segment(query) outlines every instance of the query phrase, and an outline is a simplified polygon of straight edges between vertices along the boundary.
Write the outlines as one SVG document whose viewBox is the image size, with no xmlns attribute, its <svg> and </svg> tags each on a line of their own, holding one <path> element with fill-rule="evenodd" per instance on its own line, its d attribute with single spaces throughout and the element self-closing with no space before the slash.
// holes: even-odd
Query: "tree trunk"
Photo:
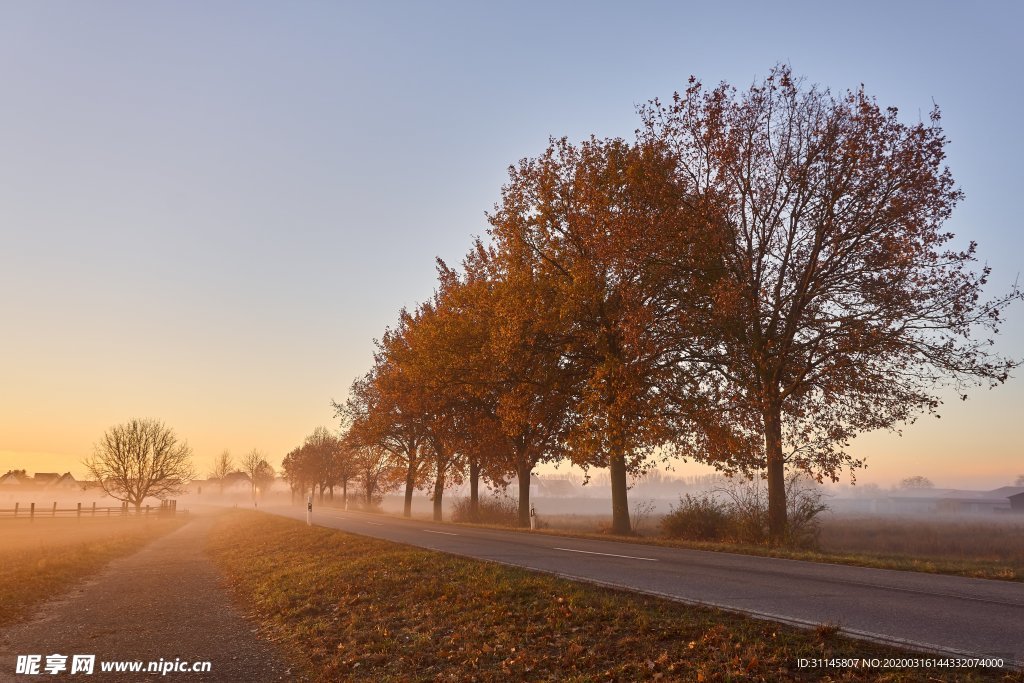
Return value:
<svg viewBox="0 0 1024 683">
<path fill-rule="evenodd" d="M 343 492 L 342 490 L 343 499 L 342 501 L 345 506 L 348 502 L 347 493 L 347 488 L 348 480 L 344 479 L 342 482 L 342 486 Z"/>
<path fill-rule="evenodd" d="M 782 447 L 781 422 L 781 405 L 775 403 L 768 406 L 763 415 L 764 423 L 767 467 L 768 507 L 769 541 L 770 545 L 778 545 L 785 540 L 787 528 L 787 517 L 785 483 L 785 468 Z"/>
<path fill-rule="evenodd" d="M 414 461 L 410 460 L 410 463 L 407 468 L 405 483 L 405 490 L 403 516 L 407 517 L 411 517 L 412 499 L 416 481 L 416 468 Z"/>
<path fill-rule="evenodd" d="M 436 477 L 434 486 L 433 497 L 433 520 L 438 522 L 442 521 L 442 502 L 445 485 L 445 478 L 443 473 L 439 473 Z"/>
<path fill-rule="evenodd" d="M 520 462 L 517 467 L 518 489 L 518 526 L 525 528 L 530 527 L 530 488 L 532 472 L 532 464 Z"/>
<path fill-rule="evenodd" d="M 479 496 L 479 482 L 481 466 L 479 460 L 472 460 L 470 463 L 470 497 L 469 512 L 471 521 L 476 522 L 480 521 Z"/>
<path fill-rule="evenodd" d="M 632 531 L 628 507 L 627 474 L 625 456 L 622 452 L 612 453 L 609 462 L 609 470 L 612 498 L 612 533 L 622 535 L 629 535 Z"/>
</svg>

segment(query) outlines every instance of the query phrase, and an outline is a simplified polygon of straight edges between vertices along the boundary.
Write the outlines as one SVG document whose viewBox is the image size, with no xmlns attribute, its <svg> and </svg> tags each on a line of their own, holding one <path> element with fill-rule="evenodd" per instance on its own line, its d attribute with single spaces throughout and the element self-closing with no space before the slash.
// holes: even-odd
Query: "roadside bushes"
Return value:
<svg viewBox="0 0 1024 683">
<path fill-rule="evenodd" d="M 727 505 L 716 499 L 713 494 L 707 492 L 697 495 L 685 494 L 677 507 L 673 507 L 670 512 L 660 521 L 663 534 L 671 538 L 705 541 L 719 541 L 727 537 L 733 525 L 733 520 Z"/>
<path fill-rule="evenodd" d="M 480 497 L 476 515 L 472 511 L 469 498 L 461 498 L 455 499 L 452 510 L 452 521 L 501 525 L 510 526 L 517 526 L 518 520 L 518 503 L 517 499 L 505 496 L 498 496 L 494 497 Z"/>
<path fill-rule="evenodd" d="M 697 495 L 686 494 L 661 521 L 661 533 L 670 538 L 701 541 L 727 541 L 752 544 L 762 544 L 768 540 L 768 508 L 766 487 L 762 479 L 742 479 L 733 481 L 730 486 L 722 487 Z M 822 493 L 813 480 L 803 473 L 793 472 L 786 479 L 788 526 L 784 544 L 794 547 L 807 548 L 816 546 L 820 529 L 818 515 L 828 509 L 822 498 Z"/>
</svg>

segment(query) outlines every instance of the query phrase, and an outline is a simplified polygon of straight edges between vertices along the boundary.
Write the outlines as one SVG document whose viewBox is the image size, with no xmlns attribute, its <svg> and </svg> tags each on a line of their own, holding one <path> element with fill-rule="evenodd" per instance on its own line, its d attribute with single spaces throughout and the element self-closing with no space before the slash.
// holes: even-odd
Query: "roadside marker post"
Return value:
<svg viewBox="0 0 1024 683">
<path fill-rule="evenodd" d="M 536 513 L 535 506 L 531 505 L 530 514 L 530 526 L 531 530 L 536 530 Z"/>
<path fill-rule="evenodd" d="M 312 494 L 310 494 L 307 501 L 307 513 L 306 517 L 307 525 L 311 526 L 312 523 L 311 518 L 312 516 L 313 498 Z"/>
</svg>

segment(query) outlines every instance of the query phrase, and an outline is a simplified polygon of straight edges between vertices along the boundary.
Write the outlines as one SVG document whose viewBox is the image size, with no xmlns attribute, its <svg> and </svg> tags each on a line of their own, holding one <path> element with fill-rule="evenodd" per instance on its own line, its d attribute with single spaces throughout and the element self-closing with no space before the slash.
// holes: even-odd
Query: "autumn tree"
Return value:
<svg viewBox="0 0 1024 683">
<path fill-rule="evenodd" d="M 404 470 L 404 516 L 410 517 L 414 490 L 425 482 L 430 460 L 420 401 L 427 399 L 423 392 L 410 384 L 382 347 L 375 353 L 375 366 L 364 376 L 353 382 L 348 399 L 342 404 L 331 402 L 347 433 L 346 440 L 355 448 L 378 446 L 388 451 L 395 462 L 400 463 Z"/>
<path fill-rule="evenodd" d="M 139 510 L 146 497 L 162 499 L 181 493 L 195 474 L 191 461 L 192 451 L 186 442 L 180 442 L 172 429 L 155 419 L 133 419 L 107 430 L 96 445 L 92 456 L 83 461 L 83 465 L 107 495 L 130 504 Z"/>
<path fill-rule="evenodd" d="M 362 502 L 367 509 L 376 508 L 380 504 L 383 494 L 387 493 L 397 487 L 403 481 L 405 473 L 402 465 L 396 463 L 391 452 L 379 446 L 354 447 L 352 452 L 356 475 L 361 492 Z"/>
<path fill-rule="evenodd" d="M 643 138 L 672 148 L 686 196 L 706 199 L 705 231 L 712 235 L 726 234 L 713 310 L 704 321 L 706 347 L 692 359 L 712 373 L 721 415 L 732 425 L 708 441 L 732 440 L 730 456 L 716 462 L 723 468 L 767 474 L 771 541 L 783 541 L 786 531 L 785 473 L 787 466 L 835 480 L 840 469 L 863 464 L 845 450 L 856 433 L 894 427 L 936 410 L 947 387 L 964 397 L 969 386 L 1001 384 L 1017 362 L 995 355 L 990 344 L 1005 306 L 1020 295 L 1017 290 L 988 301 L 981 294 L 990 274 L 987 267 L 974 271 L 975 243 L 955 249 L 952 234 L 942 228 L 962 195 L 945 164 L 946 143 L 937 107 L 924 122 L 902 124 L 895 108 L 884 109 L 861 89 L 839 95 L 799 82 L 784 65 L 744 92 L 725 84 L 709 91 L 692 78 L 688 89 L 665 104 L 655 101 L 642 108 Z"/>
<path fill-rule="evenodd" d="M 325 491 L 333 501 L 334 488 L 341 485 L 344 502 L 348 500 L 348 483 L 357 476 L 358 470 L 351 447 L 341 436 L 333 433 L 324 426 L 319 426 L 305 438 L 302 449 L 306 459 L 307 469 L 315 486 L 319 488 L 319 500 L 323 501 Z"/>
<path fill-rule="evenodd" d="M 504 486 L 512 475 L 518 480 L 518 525 L 529 526 L 530 496 L 529 485 L 533 469 L 541 462 L 554 462 L 565 456 L 564 441 L 571 406 L 574 369 L 562 363 L 566 328 L 553 301 L 557 295 L 554 286 L 533 269 L 514 263 L 512 254 L 501 254 L 477 241 L 463 262 L 461 275 L 439 261 L 439 295 L 453 320 L 446 328 L 463 337 L 451 362 L 459 367 L 448 371 L 448 378 L 457 378 L 466 417 L 462 434 L 470 484 L 470 515 L 475 514 L 478 504 L 478 482 L 481 477 L 496 486 Z"/>
<path fill-rule="evenodd" d="M 574 463 L 584 467 L 608 467 L 612 490 L 613 532 L 631 533 L 627 493 L 629 475 L 644 472 L 655 449 L 672 442 L 673 416 L 669 394 L 662 389 L 679 369 L 679 344 L 688 341 L 679 309 L 664 305 L 670 274 L 678 281 L 706 259 L 713 242 L 708 235 L 695 235 L 690 205 L 675 175 L 675 161 L 660 141 L 633 145 L 620 139 L 600 140 L 593 138 L 578 145 L 555 139 L 541 157 L 524 160 L 510 170 L 500 204 L 490 217 L 491 235 L 501 256 L 511 264 L 515 275 L 555 288 L 550 303 L 568 326 L 555 367 L 575 373 L 574 403 L 565 442 Z M 682 285 L 673 291 L 685 293 L 692 289 Z"/>
<path fill-rule="evenodd" d="M 464 452 L 461 448 L 468 413 L 465 394 L 453 388 L 460 384 L 450 376 L 455 367 L 450 361 L 452 355 L 460 352 L 456 337 L 448 336 L 450 319 L 443 301 L 435 297 L 416 308 L 414 312 L 401 311 L 398 326 L 386 331 L 378 346 L 378 363 L 392 368 L 414 400 L 413 412 L 417 417 L 422 434 L 424 450 L 429 459 L 427 465 L 432 483 L 430 487 L 434 520 L 441 520 L 444 491 L 448 486 L 460 484 L 463 478 Z"/>
<path fill-rule="evenodd" d="M 313 490 L 315 483 L 314 467 L 309 451 L 300 446 L 287 453 L 282 461 L 282 475 L 289 484 L 293 503 L 296 495 L 304 499 L 307 489 Z"/>
</svg>

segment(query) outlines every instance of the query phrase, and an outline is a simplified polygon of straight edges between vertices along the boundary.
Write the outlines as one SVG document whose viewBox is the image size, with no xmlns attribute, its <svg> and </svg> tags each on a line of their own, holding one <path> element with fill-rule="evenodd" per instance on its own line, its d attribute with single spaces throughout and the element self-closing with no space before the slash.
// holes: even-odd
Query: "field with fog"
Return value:
<svg viewBox="0 0 1024 683">
<path fill-rule="evenodd" d="M 95 518 L 47 517 L 40 516 L 33 520 L 25 518 L 0 518 L 0 625 L 6 625 L 29 613 L 34 606 L 50 598 L 58 596 L 77 581 L 99 570 L 112 559 L 133 553 L 150 541 L 179 527 L 187 519 L 181 516 L 175 518 L 149 517 L 99 517 Z"/>
</svg>

